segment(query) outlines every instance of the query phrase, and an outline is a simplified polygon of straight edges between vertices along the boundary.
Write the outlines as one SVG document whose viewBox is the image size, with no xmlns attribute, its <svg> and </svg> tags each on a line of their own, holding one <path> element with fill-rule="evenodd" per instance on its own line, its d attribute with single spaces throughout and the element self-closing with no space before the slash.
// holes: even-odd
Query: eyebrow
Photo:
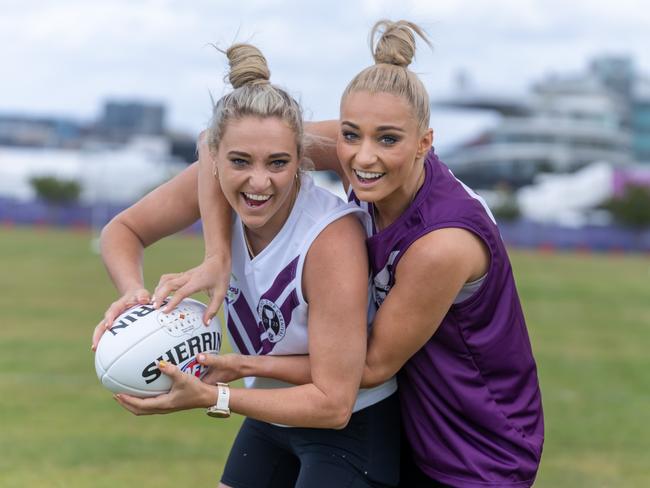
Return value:
<svg viewBox="0 0 650 488">
<path fill-rule="evenodd" d="M 406 132 L 403 128 L 397 126 L 387 125 L 381 125 L 383 126 L 378 126 L 376 129 L 377 132 L 390 131 L 398 131 L 403 133 Z M 360 130 L 359 126 L 351 122 L 347 121 L 342 121 L 341 124 L 343 125 L 347 125 L 355 129 Z"/>
<path fill-rule="evenodd" d="M 269 155 L 268 158 L 270 159 L 285 158 L 291 158 L 291 154 L 284 152 L 280 152 L 278 153 L 274 153 Z M 246 152 L 233 150 L 228 152 L 228 156 L 237 156 L 249 158 L 252 156 Z"/>
<path fill-rule="evenodd" d="M 359 129 L 359 126 L 351 122 L 347 121 L 342 121 L 341 124 L 344 125 L 348 125 L 355 129 Z"/>
<path fill-rule="evenodd" d="M 397 126 L 385 125 L 383 126 L 381 126 L 377 127 L 377 131 L 390 131 L 388 130 L 403 132 L 407 132 L 402 128 Z"/>
</svg>

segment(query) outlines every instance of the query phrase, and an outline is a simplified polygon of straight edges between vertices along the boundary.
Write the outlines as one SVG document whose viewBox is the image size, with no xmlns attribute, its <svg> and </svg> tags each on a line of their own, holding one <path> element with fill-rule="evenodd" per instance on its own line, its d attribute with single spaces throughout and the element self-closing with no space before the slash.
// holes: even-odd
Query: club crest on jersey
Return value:
<svg viewBox="0 0 650 488">
<path fill-rule="evenodd" d="M 379 306 L 382 304 L 391 288 L 391 284 L 390 284 L 393 271 L 393 265 L 400 251 L 393 251 L 389 256 L 389 258 L 385 266 L 377 273 L 375 275 L 373 279 L 373 294 L 376 305 Z"/>
<path fill-rule="evenodd" d="M 286 325 L 285 320 L 279 307 L 273 302 L 267 299 L 261 299 L 258 305 L 258 315 L 261 319 L 261 322 L 268 339 L 272 343 L 280 342 L 286 333 Z"/>
<path fill-rule="evenodd" d="M 388 284 L 388 273 L 385 273 L 385 275 L 378 275 L 373 279 L 374 283 L 373 290 L 374 300 L 377 306 L 381 305 L 385 299 L 387 295 L 390 290 L 390 286 Z M 384 277 L 386 279 L 384 282 Z M 386 270 L 384 269 L 382 272 Z"/>
</svg>

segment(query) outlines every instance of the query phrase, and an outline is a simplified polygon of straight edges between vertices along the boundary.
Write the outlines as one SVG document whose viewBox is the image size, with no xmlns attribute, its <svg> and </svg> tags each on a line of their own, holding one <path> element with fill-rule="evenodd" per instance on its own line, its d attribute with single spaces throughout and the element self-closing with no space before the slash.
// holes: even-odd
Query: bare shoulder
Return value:
<svg viewBox="0 0 650 488">
<path fill-rule="evenodd" d="M 305 296 L 313 295 L 321 292 L 323 288 L 337 288 L 342 291 L 348 289 L 367 289 L 368 269 L 367 253 L 365 243 L 365 232 L 355 215 L 347 215 L 329 224 L 319 235 L 312 244 L 307 254 L 303 272 Z"/>
<path fill-rule="evenodd" d="M 489 252 L 486 245 L 476 234 L 461 228 L 443 228 L 428 233 L 416 240 L 407 250 L 401 260 L 397 270 L 396 280 L 400 275 L 416 273 L 426 275 L 427 273 L 450 274 L 461 278 L 465 281 L 471 281 L 484 275 L 488 270 L 490 259 Z"/>
<path fill-rule="evenodd" d="M 307 260 L 324 259 L 329 261 L 335 259 L 347 259 L 350 255 L 356 258 L 361 254 L 365 256 L 365 233 L 358 219 L 355 215 L 349 214 L 334 221 L 325 227 L 314 241 L 309 250 L 307 256 Z"/>
</svg>

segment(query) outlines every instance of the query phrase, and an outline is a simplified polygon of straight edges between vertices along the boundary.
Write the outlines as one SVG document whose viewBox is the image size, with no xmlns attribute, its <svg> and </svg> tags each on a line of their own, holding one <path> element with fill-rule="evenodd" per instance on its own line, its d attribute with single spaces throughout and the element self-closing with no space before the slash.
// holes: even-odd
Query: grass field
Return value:
<svg viewBox="0 0 650 488">
<path fill-rule="evenodd" d="M 153 417 L 135 417 L 122 410 L 100 385 L 95 375 L 90 344 L 91 331 L 115 293 L 106 276 L 98 256 L 91 252 L 89 235 L 47 230 L 0 229 L 0 460 L 0 487 L 140 487 L 215 486 L 241 417 L 224 420 L 209 419 L 200 411 Z M 515 252 L 511 253 L 539 370 L 546 417 L 546 441 L 537 487 L 650 487 L 650 257 L 557 255 Z M 152 287 L 161 273 L 182 270 L 196 264 L 203 251 L 199 239 L 179 236 L 151 248 L 146 255 L 147 284 Z"/>
</svg>

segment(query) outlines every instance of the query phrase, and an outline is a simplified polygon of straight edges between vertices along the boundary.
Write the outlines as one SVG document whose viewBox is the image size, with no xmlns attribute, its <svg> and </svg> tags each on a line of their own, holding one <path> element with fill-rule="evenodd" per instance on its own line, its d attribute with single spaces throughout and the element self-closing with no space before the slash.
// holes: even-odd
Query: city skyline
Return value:
<svg viewBox="0 0 650 488">
<path fill-rule="evenodd" d="M 248 1 L 245 5 L 224 6 L 224 2 L 201 0 L 189 4 L 174 0 L 127 2 L 123 0 L 90 4 L 75 0 L 68 0 L 52 4 L 41 0 L 4 2 L 0 30 L 0 63 L 3 67 L 3 92 L 0 98 L 0 112 L 73 117 L 88 120 L 98 117 L 105 99 L 147 100 L 167 105 L 169 128 L 195 133 L 205 126 L 210 116 L 210 95 L 218 99 L 226 89 L 222 80 L 227 60 L 209 44 L 226 47 L 233 41 L 249 41 L 259 46 L 268 58 L 274 82 L 286 87 L 303 102 L 307 120 L 337 117 L 339 96 L 351 76 L 372 62 L 366 39 L 372 23 L 379 18 L 405 18 L 420 23 L 428 32 L 434 47 L 433 51 L 420 42 L 413 70 L 420 74 L 433 98 L 450 93 L 456 73 L 467 72 L 477 89 L 524 94 L 531 83 L 551 73 L 571 73 L 583 71 L 592 57 L 602 54 L 631 56 L 640 71 L 650 73 L 650 56 L 642 47 L 650 44 L 650 15 L 640 1 L 620 0 L 614 8 L 609 2 L 579 0 L 568 6 L 558 1 L 530 1 L 498 0 L 489 2 L 404 0 L 398 8 L 383 0 L 336 1 L 306 5 L 288 1 Z"/>
</svg>

